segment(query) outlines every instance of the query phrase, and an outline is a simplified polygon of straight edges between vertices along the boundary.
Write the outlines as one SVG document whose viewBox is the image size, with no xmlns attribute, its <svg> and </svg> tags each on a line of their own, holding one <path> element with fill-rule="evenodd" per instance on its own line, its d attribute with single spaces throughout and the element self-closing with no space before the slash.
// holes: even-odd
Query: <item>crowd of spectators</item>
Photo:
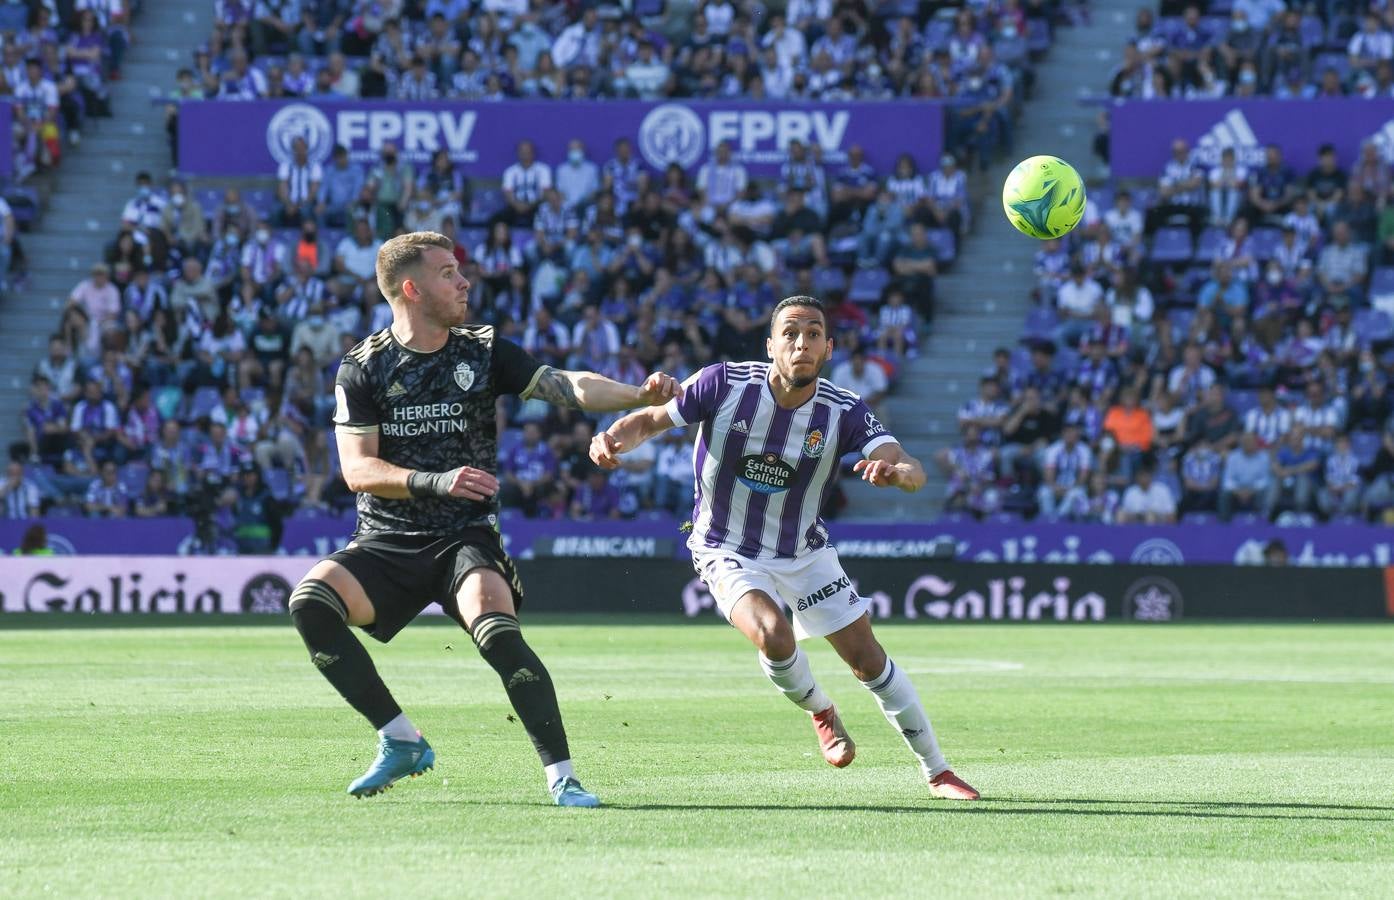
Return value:
<svg viewBox="0 0 1394 900">
<path fill-rule="evenodd" d="M 601 159 L 576 140 L 564 160 L 541 161 L 526 140 L 496 189 L 464 180 L 443 153 L 418 171 L 387 143 L 375 165 L 359 168 L 340 148 L 323 168 L 300 155 L 281 169 L 275 190 L 193 189 L 178 177 L 161 184 L 142 172 L 102 260 L 75 286 L 33 380 L 26 441 L 12 449 L 14 480 L 3 492 L 11 516 L 52 509 L 95 516 L 186 514 L 202 524 L 208 547 L 232 541 L 245 550 L 276 540 L 258 524 L 288 515 L 336 515 L 353 502 L 336 472 L 329 418 L 334 372 L 345 350 L 392 318 L 373 276 L 380 242 L 405 230 L 436 229 L 451 237 L 472 289 L 472 315 L 551 365 L 595 370 L 632 384 L 658 368 L 682 378 L 716 358 L 762 358 L 770 310 L 782 295 L 811 292 L 828 300 L 837 343 L 836 376 L 879 403 L 932 311 L 934 278 L 969 221 L 965 176 L 950 154 L 925 178 L 906 156 L 894 172 L 875 171 L 854 148 L 846 165 L 827 168 L 797 142 L 775 178 L 755 179 L 723 148 L 692 177 L 675 166 L 658 177 L 643 170 L 622 138 Z M 679 435 L 633 453 L 612 477 L 584 462 L 590 434 L 599 423 L 531 401 L 503 408 L 500 470 L 504 503 L 528 516 L 616 517 L 654 511 L 682 513 L 691 496 L 690 444 Z"/>
<path fill-rule="evenodd" d="M 774 9 L 754 0 L 705 0 L 694 7 L 665 8 L 664 0 L 639 0 L 634 4 L 574 4 L 519 0 L 448 0 L 368 2 L 349 0 L 217 0 L 215 31 L 180 74 L 173 99 L 217 98 L 231 100 L 286 97 L 500 100 L 698 97 L 755 100 L 941 99 L 950 102 L 949 138 L 959 155 L 983 157 L 1010 142 L 1012 115 L 1031 79 L 1031 55 L 1045 51 L 1060 4 L 1051 0 L 1006 0 L 957 10 L 898 0 L 796 0 Z"/>
<path fill-rule="evenodd" d="M 1110 79 L 1109 92 L 1115 98 L 1157 99 L 1174 98 L 1196 99 L 1269 96 L 1279 98 L 1344 97 L 1394 97 L 1394 14 L 1386 4 L 1372 4 L 1364 11 L 1354 3 L 1287 4 L 1279 0 L 1234 0 L 1226 4 L 1163 4 L 1160 17 L 1148 6 L 1137 10 L 1134 34 L 1123 49 L 1123 60 Z"/>
<path fill-rule="evenodd" d="M 1251 171 L 1237 163 L 1230 148 L 1207 170 L 1184 141 L 1178 141 L 1158 182 L 1133 189 L 1095 189 L 1083 224 L 1068 240 L 1045 242 L 1035 258 L 1037 306 L 1028 318 L 1022 350 L 1000 350 L 978 398 L 963 407 L 964 440 L 940 457 L 951 478 L 949 508 L 981 515 L 1000 513 L 1111 522 L 1297 515 L 1300 519 L 1387 519 L 1394 504 L 1394 319 L 1394 209 L 1390 167 L 1368 143 L 1349 170 L 1340 166 L 1335 148 L 1323 146 L 1311 172 L 1292 172 L 1277 146 L 1267 147 L 1265 163 Z"/>
<path fill-rule="evenodd" d="M 0 4 L 0 97 L 12 105 L 14 177 L 20 182 L 36 171 L 51 169 L 60 163 L 66 144 L 76 145 L 80 140 L 83 124 L 88 118 L 111 116 L 107 84 L 120 77 L 122 59 L 131 39 L 130 20 L 133 8 L 126 0 L 70 1 L 61 3 Z"/>
</svg>

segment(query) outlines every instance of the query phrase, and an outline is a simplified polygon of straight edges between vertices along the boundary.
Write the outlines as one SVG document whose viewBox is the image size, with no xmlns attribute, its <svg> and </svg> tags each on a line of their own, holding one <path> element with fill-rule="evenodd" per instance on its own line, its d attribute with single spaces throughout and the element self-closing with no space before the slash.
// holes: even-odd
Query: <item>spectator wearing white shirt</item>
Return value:
<svg viewBox="0 0 1394 900">
<path fill-rule="evenodd" d="M 589 205 L 600 189 L 601 185 L 599 167 L 587 157 L 584 143 L 579 138 L 574 138 L 569 141 L 566 161 L 556 167 L 554 178 L 555 187 L 562 197 L 564 208 L 573 213 Z"/>
<path fill-rule="evenodd" d="M 157 229 L 162 226 L 163 214 L 166 204 L 165 198 L 153 189 L 151 175 L 143 170 L 135 176 L 136 195 L 124 205 L 121 221 L 131 223 L 141 229 Z"/>
<path fill-rule="evenodd" d="M 1238 164 L 1233 146 L 1222 149 L 1220 164 L 1211 169 L 1208 176 L 1209 191 L 1208 195 L 1211 223 L 1217 226 L 1227 227 L 1236 216 L 1247 195 L 1248 187 L 1248 168 Z"/>
<path fill-rule="evenodd" d="M 1114 240 L 1131 254 L 1138 249 L 1143 235 L 1144 224 L 1142 214 L 1134 207 L 1131 191 L 1121 190 L 1114 196 L 1114 204 L 1102 217 L 1103 222 Z"/>
<path fill-rule="evenodd" d="M 1098 282 L 1088 277 L 1085 267 L 1079 263 L 1072 263 L 1070 269 L 1070 277 L 1059 286 L 1056 295 L 1056 305 L 1061 321 L 1057 329 L 1056 340 L 1071 346 L 1076 345 L 1082 335 L 1092 327 L 1098 315 L 1098 311 L 1104 298 L 1104 291 Z"/>
<path fill-rule="evenodd" d="M 669 429 L 659 439 L 660 446 L 656 466 L 653 500 L 655 507 L 673 512 L 685 512 L 685 507 L 690 508 L 695 488 L 695 478 L 693 470 L 693 442 L 685 439 L 684 429 Z"/>
<path fill-rule="evenodd" d="M 893 355 L 898 358 L 903 358 L 915 342 L 914 323 L 914 312 L 905 302 L 904 291 L 893 289 L 887 293 L 886 300 L 878 313 L 877 324 L 877 348 L 880 353 Z"/>
<path fill-rule="evenodd" d="M 1168 375 L 1167 388 L 1170 393 L 1178 397 L 1185 408 L 1190 409 L 1198 405 L 1204 395 L 1217 380 L 1214 370 L 1203 362 L 1203 348 L 1200 344 L 1192 343 L 1187 345 L 1183 351 L 1183 360 L 1181 364 L 1174 367 Z"/>
<path fill-rule="evenodd" d="M 101 464 L 99 477 L 91 482 L 86 492 L 84 510 L 88 517 L 97 518 L 125 518 L 129 509 L 129 498 L 125 486 L 119 480 L 117 463 L 112 460 L 107 460 Z"/>
<path fill-rule="evenodd" d="M 1183 140 L 1177 139 L 1172 146 L 1172 156 L 1165 166 L 1158 184 L 1158 202 L 1149 211 L 1146 218 L 1146 229 L 1149 233 L 1175 217 L 1184 218 L 1193 234 L 1198 233 L 1205 217 L 1205 174 L 1192 158 L 1188 144 Z"/>
<path fill-rule="evenodd" d="M 0 485 L 0 514 L 10 520 L 38 518 L 42 513 L 42 493 L 36 484 L 25 475 L 23 465 L 12 459 L 7 465 L 6 478 Z"/>
<path fill-rule="evenodd" d="M 1367 70 L 1373 72 L 1381 61 L 1394 59 L 1394 36 L 1383 28 L 1380 18 L 1373 11 L 1365 16 L 1363 29 L 1352 36 L 1347 44 L 1347 52 L 1350 66 L 1353 71 Z"/>
<path fill-rule="evenodd" d="M 264 223 L 258 223 L 253 233 L 253 239 L 243 245 L 240 263 L 242 281 L 253 284 L 263 302 L 271 302 L 274 297 L 274 291 L 284 276 L 287 252 L 281 242 L 273 241 L 270 227 Z"/>
<path fill-rule="evenodd" d="M 724 37 L 729 34 L 735 17 L 735 8 L 729 0 L 707 0 L 702 7 L 702 12 L 707 21 L 709 30 L 712 35 L 719 37 Z"/>
<path fill-rule="evenodd" d="M 1259 445 L 1266 449 L 1274 448 L 1293 427 L 1293 417 L 1291 412 L 1277 403 L 1274 389 L 1270 386 L 1262 386 L 1258 393 L 1258 405 L 1245 414 L 1244 431 L 1256 435 Z"/>
<path fill-rule="evenodd" d="M 552 171 L 547 165 L 537 160 L 534 143 L 528 139 L 519 142 L 517 149 L 517 161 L 505 170 L 502 177 L 502 187 L 507 206 L 503 215 L 513 226 L 526 227 L 531 225 L 538 206 L 541 202 L 545 191 L 553 185 Z"/>
<path fill-rule="evenodd" d="M 342 238 L 335 249 L 333 267 L 337 292 L 346 295 L 374 280 L 377 253 L 381 243 L 375 239 L 371 223 L 365 218 L 358 218 L 354 222 L 352 235 Z"/>
<path fill-rule="evenodd" d="M 1338 398 L 1328 400 L 1324 386 L 1320 381 L 1310 381 L 1305 390 L 1305 401 L 1293 411 L 1293 422 L 1304 429 L 1306 436 L 1306 446 L 1324 453 L 1329 452 L 1337 435 L 1341 433 L 1345 422 L 1345 404 Z"/>
<path fill-rule="evenodd" d="M 1094 456 L 1088 445 L 1080 441 L 1081 430 L 1078 422 L 1065 422 L 1061 437 L 1046 449 L 1043 460 L 1043 478 L 1037 494 L 1040 518 L 1054 522 L 1062 512 L 1087 507 L 1086 485 L 1094 465 Z"/>
<path fill-rule="evenodd" d="M 1121 523 L 1170 524 L 1175 522 L 1177 509 L 1174 494 L 1166 484 L 1155 479 L 1153 466 L 1144 464 L 1137 472 L 1135 481 L 1123 494 L 1121 505 L 1116 514 L 1115 521 Z"/>
<path fill-rule="evenodd" d="M 646 40 L 639 45 L 638 56 L 625 67 L 624 78 L 631 92 L 639 98 L 649 100 L 668 96 L 671 79 L 671 71 L 668 65 L 656 52 L 652 42 Z"/>
<path fill-rule="evenodd" d="M 1359 513 L 1362 481 L 1359 460 L 1352 451 L 1351 441 L 1348 435 L 1342 434 L 1336 438 L 1333 452 L 1325 459 L 1323 485 L 1318 494 L 1319 509 L 1328 517 L 1338 514 L 1352 516 Z"/>
<path fill-rule="evenodd" d="M 850 357 L 833 368 L 831 380 L 835 385 L 858 395 L 876 415 L 880 419 L 885 422 L 882 406 L 889 387 L 889 381 L 884 370 L 878 363 L 868 362 L 865 352 L 859 347 L 851 352 Z"/>
<path fill-rule="evenodd" d="M 745 167 L 740 163 L 732 162 L 730 145 L 725 141 L 717 146 L 714 159 L 703 165 L 699 170 L 696 185 L 703 197 L 706 206 L 713 212 L 719 212 L 723 210 L 739 197 L 745 190 L 749 179 Z"/>
<path fill-rule="evenodd" d="M 281 205 L 280 220 L 283 226 L 297 227 L 303 219 L 313 217 L 315 203 L 318 197 L 323 175 L 321 164 L 308 160 L 308 145 L 303 137 L 297 136 L 292 141 L 292 160 L 281 163 L 277 173 L 277 194 Z"/>
<path fill-rule="evenodd" d="M 806 39 L 802 33 L 787 26 L 784 16 L 776 13 L 770 17 L 770 27 L 761 42 L 762 47 L 774 49 L 780 67 L 789 70 L 796 70 L 806 61 L 808 53 Z M 708 21 L 714 33 L 716 31 L 709 12 Z"/>
</svg>

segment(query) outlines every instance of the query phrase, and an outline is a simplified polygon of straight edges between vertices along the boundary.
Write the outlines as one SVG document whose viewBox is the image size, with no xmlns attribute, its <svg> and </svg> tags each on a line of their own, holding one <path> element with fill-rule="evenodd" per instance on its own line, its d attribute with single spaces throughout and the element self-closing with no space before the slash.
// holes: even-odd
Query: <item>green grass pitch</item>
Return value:
<svg viewBox="0 0 1394 900">
<path fill-rule="evenodd" d="M 900 739 L 822 641 L 806 644 L 860 749 L 855 764 L 839 772 L 820 761 L 809 722 L 761 677 L 752 648 L 725 626 L 640 620 L 529 618 L 524 629 L 557 681 L 580 776 L 609 806 L 593 811 L 550 807 L 535 757 L 496 680 L 462 632 L 445 623 L 416 624 L 385 648 L 368 641 L 393 692 L 439 751 L 437 770 L 371 800 L 353 801 L 343 791 L 373 755 L 373 736 L 312 668 L 288 622 L 196 624 L 189 620 L 6 618 L 0 625 L 0 897 L 512 897 L 835 896 L 1374 897 L 1394 895 L 1394 628 L 1385 625 L 879 626 L 882 641 L 919 686 L 951 762 L 988 799 L 973 805 L 930 800 Z"/>
</svg>

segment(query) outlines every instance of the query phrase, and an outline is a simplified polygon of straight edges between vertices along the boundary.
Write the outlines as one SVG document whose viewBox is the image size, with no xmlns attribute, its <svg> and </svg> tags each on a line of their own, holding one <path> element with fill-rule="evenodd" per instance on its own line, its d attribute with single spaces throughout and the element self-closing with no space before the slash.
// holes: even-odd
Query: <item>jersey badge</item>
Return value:
<svg viewBox="0 0 1394 900">
<path fill-rule="evenodd" d="M 471 366 L 464 362 L 460 362 L 456 366 L 453 374 L 454 380 L 458 387 L 463 391 L 468 391 L 474 382 L 475 374 Z"/>
<path fill-rule="evenodd" d="M 826 446 L 824 435 L 820 429 L 814 429 L 808 433 L 804 442 L 802 451 L 805 456 L 815 459 L 820 458 L 824 451 Z"/>
</svg>

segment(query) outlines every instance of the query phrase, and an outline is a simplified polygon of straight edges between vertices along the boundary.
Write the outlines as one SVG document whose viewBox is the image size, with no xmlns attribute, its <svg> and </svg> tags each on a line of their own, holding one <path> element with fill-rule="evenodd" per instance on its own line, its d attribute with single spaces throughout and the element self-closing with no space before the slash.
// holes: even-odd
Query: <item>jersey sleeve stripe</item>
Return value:
<svg viewBox="0 0 1394 900">
<path fill-rule="evenodd" d="M 530 399 L 542 375 L 549 367 L 545 365 L 540 365 L 532 376 L 524 390 L 517 395 L 524 401 Z"/>
<path fill-rule="evenodd" d="M 869 458 L 876 449 L 887 444 L 897 444 L 900 442 L 894 437 L 887 434 L 883 434 L 868 441 L 862 448 L 862 453 L 864 457 Z"/>
</svg>

